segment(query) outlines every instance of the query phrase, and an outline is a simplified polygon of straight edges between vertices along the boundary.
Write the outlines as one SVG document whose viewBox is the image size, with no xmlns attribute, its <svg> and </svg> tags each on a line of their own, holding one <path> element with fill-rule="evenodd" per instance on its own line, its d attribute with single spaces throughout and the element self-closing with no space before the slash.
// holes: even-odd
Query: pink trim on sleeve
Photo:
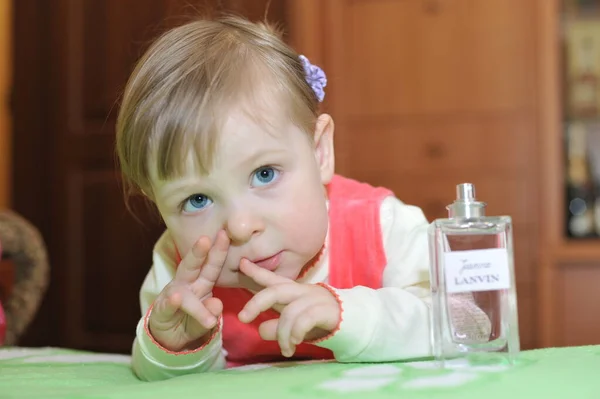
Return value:
<svg viewBox="0 0 600 399">
<path fill-rule="evenodd" d="M 308 341 L 304 341 L 310 344 L 316 344 L 324 341 L 334 336 L 340 329 L 341 324 L 343 320 L 343 309 L 342 302 L 337 293 L 332 287 L 327 284 L 321 282 L 316 284 L 326 289 L 333 295 L 337 302 L 339 307 L 340 313 L 340 318 L 337 325 L 329 334 L 324 337 L 314 340 Z"/>
</svg>

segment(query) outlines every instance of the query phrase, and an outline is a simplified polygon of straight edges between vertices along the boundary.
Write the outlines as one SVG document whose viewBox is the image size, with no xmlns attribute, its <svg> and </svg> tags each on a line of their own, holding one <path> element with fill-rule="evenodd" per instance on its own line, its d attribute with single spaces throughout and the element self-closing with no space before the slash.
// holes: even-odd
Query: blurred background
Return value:
<svg viewBox="0 0 600 399">
<path fill-rule="evenodd" d="M 600 0 L 271 0 L 267 18 L 285 28 L 285 39 L 326 71 L 329 81 L 324 107 L 336 120 L 336 161 L 338 173 L 391 188 L 402 201 L 422 207 L 429 220 L 446 216 L 445 206 L 454 200 L 456 183 L 474 182 L 480 199 L 488 203 L 488 215 L 508 214 L 513 217 L 521 342 L 523 349 L 600 343 L 600 53 Z M 197 13 L 232 11 L 255 20 L 264 18 L 267 0 L 0 0 L 0 208 L 18 212 L 38 229 L 47 247 L 50 267 L 49 282 L 33 321 L 20 338 L 19 345 L 49 345 L 112 352 L 129 352 L 140 313 L 138 298 L 139 287 L 151 264 L 151 249 L 163 228 L 151 212 L 140 206 L 141 224 L 125 210 L 114 154 L 114 127 L 121 92 L 134 64 L 153 37 Z M 0 301 L 8 301 L 21 277 L 16 260 L 8 254 L 0 263 Z"/>
</svg>

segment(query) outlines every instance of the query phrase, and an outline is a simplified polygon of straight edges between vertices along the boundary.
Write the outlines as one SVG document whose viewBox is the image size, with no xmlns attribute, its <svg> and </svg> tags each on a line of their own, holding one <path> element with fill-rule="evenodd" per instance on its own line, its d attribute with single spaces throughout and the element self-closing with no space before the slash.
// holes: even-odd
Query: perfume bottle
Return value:
<svg viewBox="0 0 600 399">
<path fill-rule="evenodd" d="M 432 297 L 432 345 L 434 357 L 442 367 L 446 359 L 472 355 L 513 363 L 520 349 L 512 238 L 512 219 L 508 216 L 485 216 L 486 203 L 476 200 L 474 184 L 465 183 L 457 185 L 457 197 L 453 204 L 447 206 L 450 218 L 434 220 L 429 227 L 430 270 Z"/>
</svg>

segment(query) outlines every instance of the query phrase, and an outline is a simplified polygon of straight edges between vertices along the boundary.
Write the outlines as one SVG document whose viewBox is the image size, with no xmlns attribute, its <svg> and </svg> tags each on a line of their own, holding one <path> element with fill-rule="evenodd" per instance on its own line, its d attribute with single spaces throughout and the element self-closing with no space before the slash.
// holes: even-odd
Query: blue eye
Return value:
<svg viewBox="0 0 600 399">
<path fill-rule="evenodd" d="M 212 203 L 212 200 L 206 196 L 202 194 L 194 194 L 185 201 L 183 205 L 182 210 L 187 213 L 192 213 L 202 209 L 206 207 Z"/>
<path fill-rule="evenodd" d="M 263 186 L 272 183 L 279 175 L 279 171 L 278 171 L 272 167 L 262 167 L 257 170 L 254 173 L 252 181 L 252 186 L 256 187 L 257 186 Z"/>
</svg>

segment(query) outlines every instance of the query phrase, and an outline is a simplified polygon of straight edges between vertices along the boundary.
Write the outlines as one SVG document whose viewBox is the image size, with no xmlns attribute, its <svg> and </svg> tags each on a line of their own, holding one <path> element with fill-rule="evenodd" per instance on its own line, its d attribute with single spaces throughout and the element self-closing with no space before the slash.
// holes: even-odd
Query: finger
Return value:
<svg viewBox="0 0 600 399">
<path fill-rule="evenodd" d="M 298 344 L 303 340 L 304 336 L 303 335 L 299 341 L 292 340 L 292 331 L 298 319 L 302 317 L 306 313 L 315 305 L 315 301 L 309 297 L 304 297 L 286 306 L 282 313 L 278 323 L 277 338 L 283 356 L 290 357 L 294 354 L 297 343 Z"/>
<path fill-rule="evenodd" d="M 320 315 L 320 311 L 318 307 L 312 306 L 307 309 L 303 312 L 296 318 L 291 330 L 290 335 L 290 341 L 293 345 L 297 345 L 304 341 L 311 330 L 312 331 L 319 323 Z"/>
<path fill-rule="evenodd" d="M 169 322 L 173 318 L 175 314 L 180 308 L 182 300 L 182 296 L 179 292 L 175 292 L 169 295 L 161 295 L 159 300 L 154 306 L 152 312 L 153 320 L 159 323 L 165 323 Z"/>
<path fill-rule="evenodd" d="M 209 252 L 211 245 L 210 238 L 203 236 L 195 243 L 182 260 L 178 266 L 174 279 L 176 281 L 188 283 L 192 283 L 198 278 L 199 274 Z"/>
<path fill-rule="evenodd" d="M 200 325 L 206 329 L 210 330 L 215 326 L 217 322 L 217 318 L 210 312 L 200 299 L 195 296 L 191 291 L 186 290 L 182 292 L 182 298 L 181 309 L 186 313 L 197 321 Z"/>
<path fill-rule="evenodd" d="M 246 259 L 242 259 L 240 263 L 240 271 L 261 286 L 268 287 L 279 284 L 283 284 L 292 282 L 292 280 L 278 275 L 270 271 L 260 267 L 252 262 Z"/>
<path fill-rule="evenodd" d="M 259 334 L 262 339 L 268 341 L 277 341 L 277 331 L 278 327 L 279 319 L 272 319 L 264 322 L 259 325 Z"/>
<path fill-rule="evenodd" d="M 208 253 L 207 259 L 198 276 L 198 283 L 201 284 L 204 290 L 211 290 L 220 275 L 223 268 L 228 251 L 230 242 L 229 238 L 225 231 L 222 230 L 217 233 L 214 244 Z"/>
<path fill-rule="evenodd" d="M 209 297 L 203 301 L 204 306 L 206 307 L 208 311 L 216 317 L 218 318 L 222 313 L 223 309 L 223 304 L 221 300 L 217 298 L 213 297 Z"/>
<path fill-rule="evenodd" d="M 294 283 L 290 283 L 286 284 L 281 284 L 264 289 L 253 296 L 245 305 L 238 315 L 239 320 L 244 323 L 250 323 L 261 313 L 277 305 L 286 305 L 298 298 L 305 292 L 304 286 Z"/>
</svg>

